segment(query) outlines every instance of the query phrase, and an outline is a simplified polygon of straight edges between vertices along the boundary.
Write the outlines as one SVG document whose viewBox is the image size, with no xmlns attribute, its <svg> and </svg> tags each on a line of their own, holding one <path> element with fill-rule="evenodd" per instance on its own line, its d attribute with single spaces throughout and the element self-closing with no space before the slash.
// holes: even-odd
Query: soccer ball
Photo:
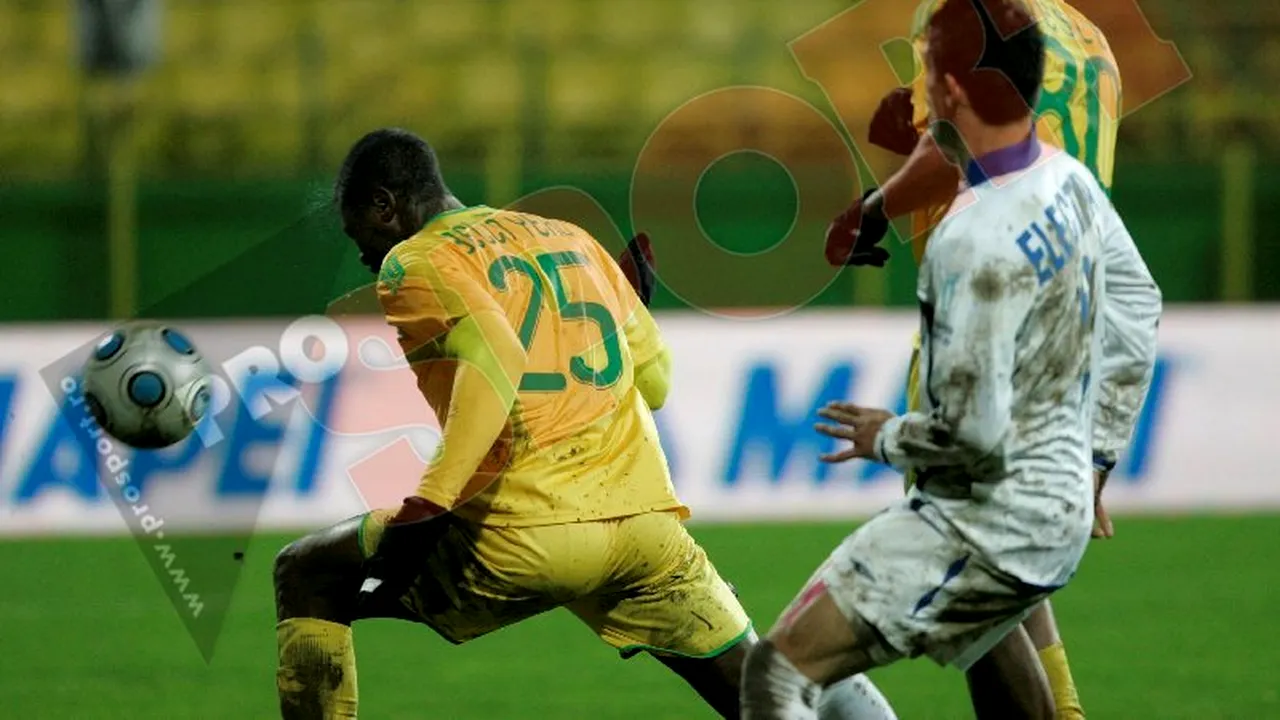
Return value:
<svg viewBox="0 0 1280 720">
<path fill-rule="evenodd" d="M 186 438 L 208 410 L 212 389 L 212 374 L 209 365 L 191 342 L 180 331 L 156 322 L 136 321 L 123 325 L 100 340 L 82 370 L 84 402 L 89 412 L 106 433 L 129 446 L 140 449 L 156 449 L 170 446 Z"/>
</svg>

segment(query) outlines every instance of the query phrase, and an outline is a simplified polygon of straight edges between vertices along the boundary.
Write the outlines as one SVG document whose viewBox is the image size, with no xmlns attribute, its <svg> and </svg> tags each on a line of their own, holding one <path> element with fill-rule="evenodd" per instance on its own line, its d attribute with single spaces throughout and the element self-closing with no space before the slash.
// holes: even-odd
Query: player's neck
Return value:
<svg viewBox="0 0 1280 720">
<path fill-rule="evenodd" d="M 446 194 L 443 197 L 427 206 L 424 225 L 441 214 L 467 207 L 452 194 Z"/>
<path fill-rule="evenodd" d="M 1008 124 L 996 126 L 975 123 L 973 127 L 962 130 L 962 136 L 971 159 L 975 159 L 999 150 L 1013 146 L 1025 141 L 1032 128 L 1030 117 Z"/>
</svg>

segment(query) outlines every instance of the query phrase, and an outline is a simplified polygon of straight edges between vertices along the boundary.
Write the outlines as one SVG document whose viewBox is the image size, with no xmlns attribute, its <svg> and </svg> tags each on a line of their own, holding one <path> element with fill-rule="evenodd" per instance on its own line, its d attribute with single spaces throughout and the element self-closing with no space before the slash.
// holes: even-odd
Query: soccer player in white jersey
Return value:
<svg viewBox="0 0 1280 720">
<path fill-rule="evenodd" d="M 1035 137 L 1031 116 L 1044 68 L 1044 41 L 1039 27 L 1016 0 L 946 2 L 929 22 L 926 62 L 932 131 L 943 150 L 965 169 L 966 185 L 929 241 L 917 281 L 921 312 L 923 387 L 921 409 L 896 418 L 884 410 L 849 408 L 832 418 L 852 428 L 853 448 L 841 456 L 875 459 L 917 472 L 917 483 L 905 500 L 890 507 L 853 533 L 822 565 L 770 633 L 749 655 L 744 672 L 743 705 L 746 718 L 812 718 L 819 688 L 858 673 L 920 654 L 965 671 L 978 717 L 1053 717 L 1054 701 L 1027 634 L 1018 625 L 1035 606 L 1070 580 L 1089 540 L 1093 519 L 1091 443 L 1093 396 L 1089 378 L 1097 374 L 1100 338 L 1094 335 L 1108 235 L 1126 232 L 1104 193 L 1085 166 Z"/>
<path fill-rule="evenodd" d="M 1157 324 L 1162 310 L 1161 293 L 1128 233 L 1114 233 L 1105 239 L 1106 271 L 1102 280 L 1107 301 L 1100 310 L 1104 336 L 1100 374 L 1092 379 L 1096 389 L 1093 432 L 1095 476 L 1095 537 L 1110 538 L 1114 532 L 1102 500 L 1102 490 L 1119 454 L 1129 443 L 1152 379 L 1156 357 Z M 918 262 L 927 246 L 928 230 L 947 210 L 959 184 L 959 167 L 949 164 L 927 132 L 925 75 L 921 71 L 908 92 L 903 88 L 886 95 L 871 123 L 870 142 L 908 157 L 902 167 L 876 189 L 859 199 L 834 221 L 827 235 L 826 255 L 834 265 L 881 265 L 889 255 L 879 244 L 887 229 L 886 216 L 913 215 L 912 253 Z M 1105 190 L 1110 188 L 1114 168 L 1116 128 L 1119 119 L 1121 79 L 1107 40 L 1100 29 L 1064 0 L 1026 0 L 1027 9 L 1039 21 L 1046 40 L 1046 63 L 1035 127 L 1041 139 L 1073 155 L 1088 167 Z M 1078 720 L 1085 717 L 1051 605 L 1046 600 L 1024 622 L 1053 690 L 1059 720 Z M 923 0 L 912 41 L 920 49 L 925 45 L 924 23 L 947 0 Z M 908 384 L 909 410 L 916 410 L 920 374 L 917 354 L 913 355 Z M 850 430 L 843 426 L 831 434 L 844 438 Z M 846 409 L 843 403 L 833 403 L 832 414 Z M 908 488 L 915 481 L 908 473 Z"/>
</svg>

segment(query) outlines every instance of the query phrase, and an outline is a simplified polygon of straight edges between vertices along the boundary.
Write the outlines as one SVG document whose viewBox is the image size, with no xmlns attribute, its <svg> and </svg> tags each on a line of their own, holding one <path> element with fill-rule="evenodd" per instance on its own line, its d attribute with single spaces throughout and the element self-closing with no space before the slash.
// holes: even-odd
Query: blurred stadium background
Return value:
<svg viewBox="0 0 1280 720">
<path fill-rule="evenodd" d="M 396 124 L 422 133 L 436 146 L 450 184 L 464 202 L 503 205 L 550 186 L 576 187 L 597 200 L 618 227 L 606 244 L 643 228 L 659 243 L 664 287 L 656 301 L 677 353 L 676 397 L 660 417 L 681 491 L 706 522 L 695 529 L 763 629 L 855 518 L 895 495 L 898 477 L 871 467 L 827 472 L 811 462 L 819 445 L 807 430 L 811 409 L 830 396 L 898 403 L 913 309 L 914 268 L 903 252 L 885 271 L 827 272 L 817 251 L 826 217 L 854 191 L 829 142 L 841 123 L 860 146 L 885 73 L 849 63 L 855 49 L 882 47 L 888 66 L 902 72 L 905 0 L 443 0 L 426 4 L 393 0 L 168 0 L 140 3 L 154 31 L 154 60 L 128 74 L 89 73 L 82 62 L 82 11 L 98 1 L 6 0 L 0 4 L 0 287 L 0 569 L 0 714 L 16 717 L 253 718 L 274 716 L 271 556 L 291 535 L 360 509 L 343 473 L 351 467 L 341 436 L 376 434 L 359 413 L 377 414 L 385 397 L 344 376 L 300 392 L 306 448 L 299 449 L 292 418 L 238 418 L 279 428 L 234 430 L 223 446 L 136 459 L 166 490 L 171 529 L 219 530 L 227 541 L 186 567 L 212 609 L 196 624 L 174 600 L 171 567 L 135 538 L 62 428 L 44 371 L 78 352 L 112 321 L 143 315 L 186 321 L 208 354 L 226 360 L 366 280 L 327 206 L 330 178 L 353 140 L 372 128 Z M 1118 538 L 1095 547 L 1057 607 L 1085 707 L 1092 717 L 1280 718 L 1280 594 L 1280 485 L 1271 466 L 1280 322 L 1276 216 L 1280 196 L 1280 5 L 1239 0 L 1144 0 L 1140 6 L 1159 36 L 1176 44 L 1194 77 L 1123 120 L 1113 195 L 1166 296 L 1166 357 L 1132 452 L 1117 476 Z M 357 633 L 365 717 L 704 717 L 692 693 L 645 658 L 622 663 L 569 619 L 555 614 L 455 650 L 421 629 L 375 623 Z M 904 718 L 968 717 L 960 676 L 918 663 L 876 675 Z M 806 310 L 747 324 L 722 315 L 803 305 Z M 1139 42 L 1144 26 L 1128 22 L 1109 37 L 1113 46 Z M 698 102 L 694 98 L 738 85 L 773 88 Z M 811 32 L 846 10 L 858 13 L 837 32 Z M 869 151 L 863 173 L 883 174 L 889 160 Z M 243 570 L 222 549 L 245 549 Z"/>
</svg>

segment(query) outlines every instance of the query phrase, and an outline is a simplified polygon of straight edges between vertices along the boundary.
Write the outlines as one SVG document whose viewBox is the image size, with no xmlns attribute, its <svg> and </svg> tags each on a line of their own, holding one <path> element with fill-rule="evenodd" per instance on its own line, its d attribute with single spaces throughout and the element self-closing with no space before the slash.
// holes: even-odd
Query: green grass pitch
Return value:
<svg viewBox="0 0 1280 720">
<path fill-rule="evenodd" d="M 290 538 L 271 534 L 254 540 L 212 663 L 205 664 L 132 540 L 127 538 L 0 542 L 0 566 L 5 574 L 0 607 L 0 716 L 19 718 L 268 718 L 276 716 L 274 686 L 274 619 L 269 577 L 273 553 Z M 1075 582 L 1054 599 L 1085 709 L 1093 718 L 1280 718 L 1280 624 L 1275 615 L 1280 593 L 1280 516 L 1121 519 L 1116 540 L 1094 544 Z M 648 657 L 623 662 L 567 614 L 559 611 L 455 649 L 424 628 L 387 621 L 362 624 L 356 634 L 363 718 L 709 718 L 691 692 Z M 749 612 L 765 630 L 814 567 L 849 529 L 837 523 L 739 526 L 696 526 L 694 531 L 724 575 L 737 584 Z M 919 660 L 873 674 L 903 718 L 969 718 L 961 675 Z"/>
</svg>

